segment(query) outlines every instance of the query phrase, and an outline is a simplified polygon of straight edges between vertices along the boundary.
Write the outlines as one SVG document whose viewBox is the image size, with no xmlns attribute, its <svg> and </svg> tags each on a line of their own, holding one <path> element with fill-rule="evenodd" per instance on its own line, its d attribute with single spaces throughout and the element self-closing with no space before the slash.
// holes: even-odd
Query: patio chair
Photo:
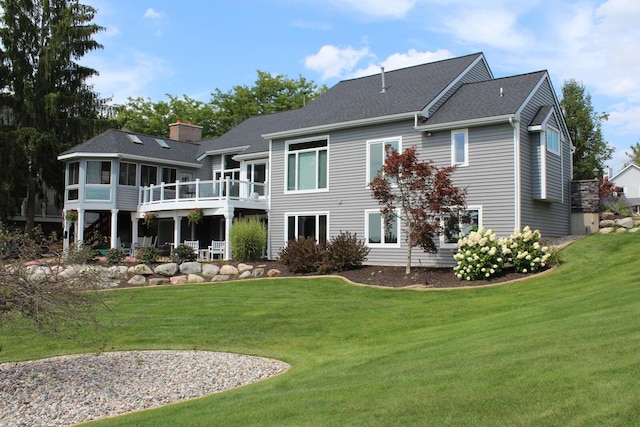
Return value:
<svg viewBox="0 0 640 427">
<path fill-rule="evenodd" d="M 185 245 L 193 249 L 194 252 L 197 256 L 199 253 L 199 240 L 186 240 L 182 243 Z"/>
<path fill-rule="evenodd" d="M 225 241 L 217 241 L 213 240 L 208 248 L 209 252 L 209 256 L 213 261 L 214 257 L 219 255 L 221 259 L 225 259 Z"/>
</svg>

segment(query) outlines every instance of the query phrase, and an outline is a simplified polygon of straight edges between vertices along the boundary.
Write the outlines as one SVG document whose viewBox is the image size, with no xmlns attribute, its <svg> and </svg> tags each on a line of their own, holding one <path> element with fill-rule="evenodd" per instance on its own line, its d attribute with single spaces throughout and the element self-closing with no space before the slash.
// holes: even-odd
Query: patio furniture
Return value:
<svg viewBox="0 0 640 427">
<path fill-rule="evenodd" d="M 208 248 L 209 254 L 210 259 L 214 260 L 214 256 L 218 256 L 219 255 L 221 259 L 225 259 L 225 241 L 217 241 L 213 240 Z"/>
<path fill-rule="evenodd" d="M 199 255 L 199 240 L 185 240 L 183 243 L 184 245 L 189 247 L 193 249 L 194 253 L 197 255 Z"/>
</svg>

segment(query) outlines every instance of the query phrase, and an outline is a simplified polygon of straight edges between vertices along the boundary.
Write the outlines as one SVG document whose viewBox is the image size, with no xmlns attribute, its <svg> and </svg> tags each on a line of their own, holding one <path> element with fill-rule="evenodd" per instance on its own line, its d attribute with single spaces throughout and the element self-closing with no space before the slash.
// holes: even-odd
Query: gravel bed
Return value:
<svg viewBox="0 0 640 427">
<path fill-rule="evenodd" d="M 286 371 L 290 367 L 286 363 L 265 358 L 229 353 L 198 351 L 132 351 L 82 355 L 72 355 L 25 362 L 0 364 L 0 426 L 65 426 L 195 398 L 223 391 L 262 380 Z"/>
</svg>

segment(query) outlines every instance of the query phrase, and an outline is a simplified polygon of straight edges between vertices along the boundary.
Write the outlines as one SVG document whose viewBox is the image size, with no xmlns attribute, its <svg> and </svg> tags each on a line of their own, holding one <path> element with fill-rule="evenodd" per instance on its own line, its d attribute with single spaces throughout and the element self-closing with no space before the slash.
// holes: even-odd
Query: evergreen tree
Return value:
<svg viewBox="0 0 640 427">
<path fill-rule="evenodd" d="M 575 148 L 573 156 L 573 178 L 577 180 L 594 178 L 601 175 L 604 169 L 604 162 L 612 157 L 613 150 L 603 136 L 601 128 L 603 122 L 608 119 L 608 114 L 595 112 L 591 103 L 591 98 L 584 85 L 572 79 L 565 82 L 562 89 L 563 98 L 560 102 L 571 138 Z M 595 169 L 599 172 L 594 174 Z"/>
<path fill-rule="evenodd" d="M 79 60 L 87 53 L 103 47 L 92 37 L 103 28 L 91 22 L 96 12 L 94 8 L 81 4 L 76 0 L 0 0 L 2 15 L 0 19 L 0 72 L 2 121 L 7 130 L 0 135 L 3 139 L 2 145 L 14 144 L 14 163 L 9 165 L 12 174 L 22 183 L 22 188 L 7 181 L 0 182 L 0 190 L 13 186 L 13 200 L 1 199 L 0 220 L 15 209 L 15 199 L 23 197 L 26 189 L 27 203 L 27 219 L 25 229 L 31 235 L 35 212 L 36 194 L 43 192 L 45 184 L 61 193 L 64 174 L 62 164 L 56 160 L 58 153 L 85 140 L 108 127 L 106 105 L 87 83 L 87 79 L 98 74 L 96 70 L 79 64 Z"/>
</svg>

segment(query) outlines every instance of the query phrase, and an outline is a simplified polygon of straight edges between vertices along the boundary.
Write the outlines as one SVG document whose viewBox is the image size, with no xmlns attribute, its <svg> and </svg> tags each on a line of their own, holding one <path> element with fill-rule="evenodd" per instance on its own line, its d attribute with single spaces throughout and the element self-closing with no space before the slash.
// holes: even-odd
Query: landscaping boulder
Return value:
<svg viewBox="0 0 640 427">
<path fill-rule="evenodd" d="M 604 219 L 600 221 L 599 226 L 601 228 L 613 227 L 615 225 L 615 221 L 611 219 Z"/>
<path fill-rule="evenodd" d="M 629 229 L 633 227 L 634 223 L 632 218 L 628 217 L 624 218 L 616 219 L 615 223 L 617 226 L 622 227 Z"/>
<path fill-rule="evenodd" d="M 239 270 L 235 267 L 231 265 L 227 264 L 222 266 L 219 273 L 222 275 L 227 275 L 231 276 L 239 274 Z"/>
<path fill-rule="evenodd" d="M 600 228 L 599 233 L 604 235 L 612 233 L 615 229 L 614 227 L 606 227 L 604 228 Z"/>
<path fill-rule="evenodd" d="M 129 268 L 129 273 L 136 275 L 151 275 L 154 273 L 153 272 L 149 266 L 145 264 L 139 264 Z"/>
<path fill-rule="evenodd" d="M 250 270 L 246 270 L 248 271 L 244 271 L 239 275 L 239 279 L 244 279 L 251 278 L 252 276 L 252 274 Z"/>
<path fill-rule="evenodd" d="M 181 276 L 174 276 L 170 278 L 170 283 L 176 285 L 186 284 L 187 282 L 187 276 L 183 275 L 179 275 Z"/>
<path fill-rule="evenodd" d="M 246 271 L 250 271 L 253 270 L 254 267 L 251 265 L 246 264 L 242 263 L 239 263 L 237 267 L 237 268 L 240 274 Z"/>
<path fill-rule="evenodd" d="M 213 264 L 203 264 L 202 267 L 202 275 L 206 277 L 211 277 L 215 276 L 219 273 L 220 269 L 217 265 Z"/>
<path fill-rule="evenodd" d="M 270 277 L 276 277 L 280 275 L 281 273 L 281 271 L 277 269 L 271 269 L 267 272 L 267 276 Z"/>
<path fill-rule="evenodd" d="M 232 276 L 219 274 L 211 278 L 211 282 L 221 282 L 230 280 L 231 277 Z"/>
<path fill-rule="evenodd" d="M 262 267 L 257 267 L 259 268 L 255 268 L 252 272 L 252 276 L 257 278 L 258 277 L 263 277 L 265 273 L 265 269 Z"/>
<path fill-rule="evenodd" d="M 201 263 L 197 262 L 185 262 L 181 264 L 179 268 L 181 273 L 186 275 L 190 274 L 201 273 L 202 269 Z"/>
<path fill-rule="evenodd" d="M 149 285 L 152 286 L 166 285 L 171 283 L 169 278 L 163 277 L 161 278 L 150 278 L 148 282 Z"/>
<path fill-rule="evenodd" d="M 170 277 L 175 275 L 178 271 L 178 264 L 174 263 L 164 263 L 166 264 L 161 264 L 157 266 L 154 270 L 155 273 L 164 276 Z"/>
<path fill-rule="evenodd" d="M 140 274 L 136 274 L 127 282 L 129 285 L 136 286 L 143 286 L 147 284 L 147 280 L 145 276 Z"/>
<path fill-rule="evenodd" d="M 187 283 L 202 283 L 206 280 L 203 277 L 197 274 L 188 274 L 187 277 Z"/>
</svg>

